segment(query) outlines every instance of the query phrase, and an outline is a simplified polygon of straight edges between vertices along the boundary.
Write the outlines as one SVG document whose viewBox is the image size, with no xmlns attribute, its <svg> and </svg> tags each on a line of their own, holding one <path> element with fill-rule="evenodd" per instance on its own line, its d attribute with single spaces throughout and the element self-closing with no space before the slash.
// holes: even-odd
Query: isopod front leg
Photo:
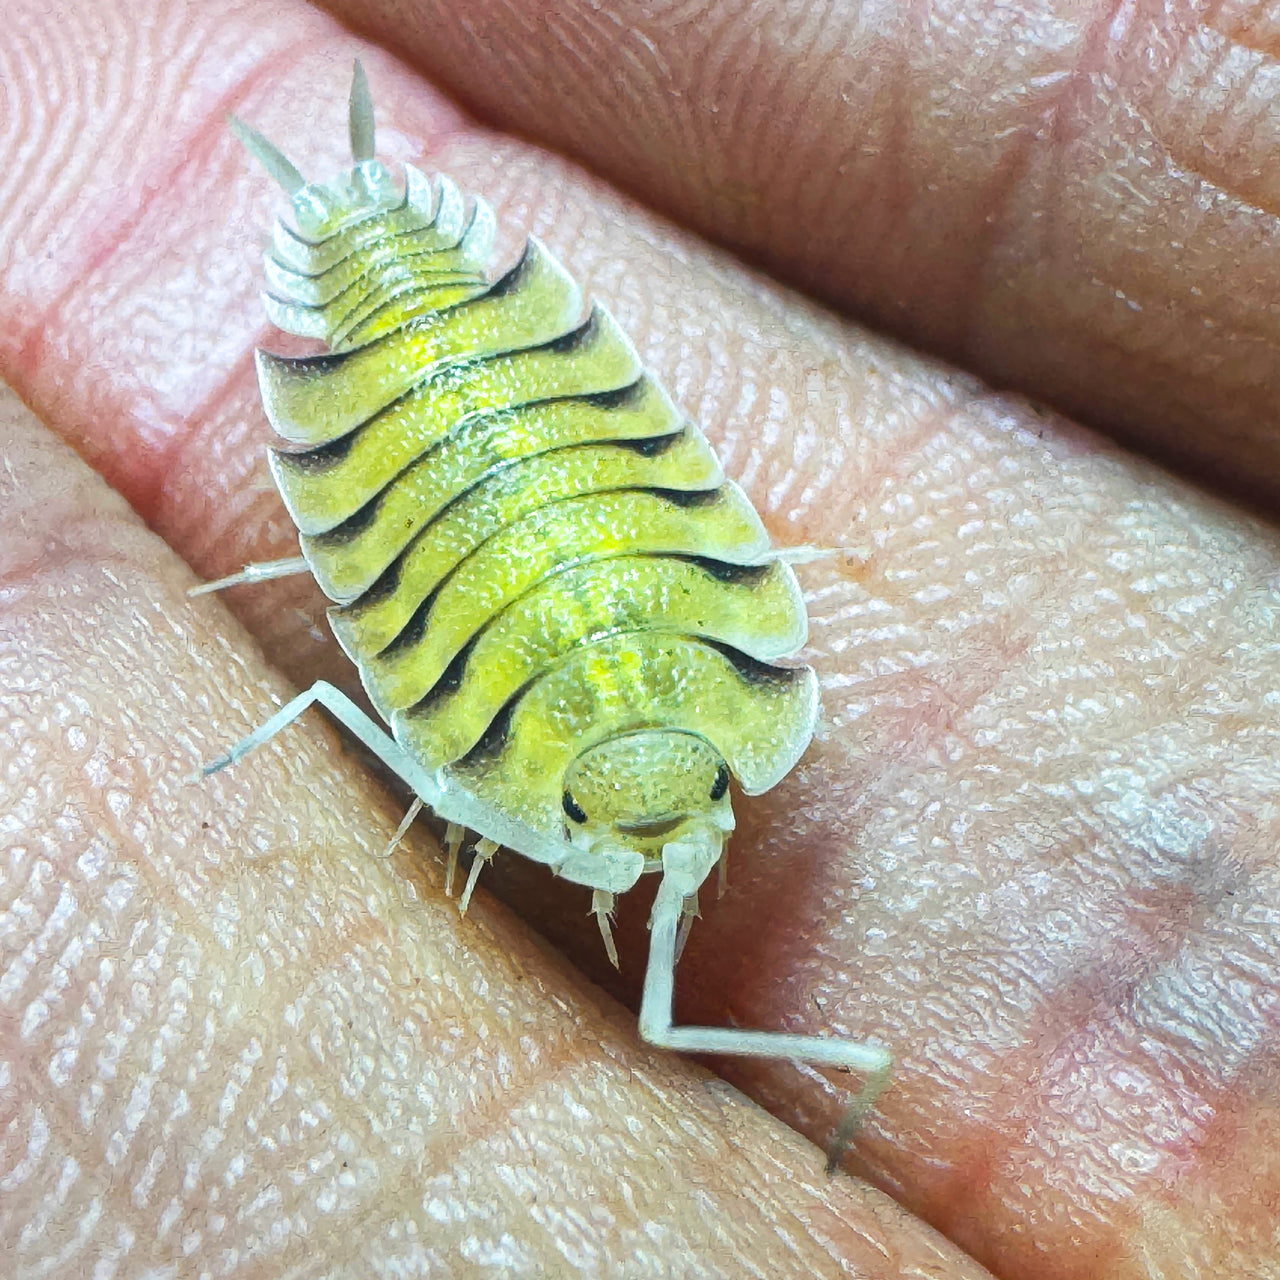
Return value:
<svg viewBox="0 0 1280 1280">
<path fill-rule="evenodd" d="M 206 777 L 231 766 L 265 743 L 303 714 L 313 704 L 318 703 L 324 706 L 381 759 L 399 773 L 401 762 L 420 773 L 399 746 L 344 694 L 326 681 L 318 681 L 308 689 L 297 695 L 255 730 L 232 746 L 227 752 L 201 767 L 196 777 Z M 408 776 L 401 774 L 408 783 Z"/>
<path fill-rule="evenodd" d="M 890 1080 L 893 1057 L 884 1049 L 867 1043 L 831 1038 L 730 1028 L 674 1027 L 672 1019 L 677 940 L 685 910 L 688 883 L 685 875 L 664 873 L 651 916 L 649 957 L 643 985 L 639 1024 L 640 1036 L 649 1043 L 683 1053 L 704 1053 L 780 1059 L 855 1070 L 867 1076 L 863 1088 L 845 1112 L 832 1138 L 828 1153 L 828 1171 L 833 1171 L 866 1114 Z"/>
<path fill-rule="evenodd" d="M 311 568 L 303 557 L 297 556 L 270 561 L 250 563 L 234 574 L 189 588 L 187 597 L 192 598 L 239 585 L 262 582 L 293 575 L 309 573 Z"/>
<path fill-rule="evenodd" d="M 593 891 L 591 913 L 595 916 L 609 960 L 615 969 L 620 969 L 620 962 L 613 937 L 610 917 L 614 909 L 615 895 L 611 892 L 597 889 Z"/>
<path fill-rule="evenodd" d="M 195 778 L 210 775 L 230 766 L 269 740 L 301 715 L 315 702 L 322 705 L 415 792 L 416 798 L 386 853 L 391 852 L 425 803 L 438 811 L 441 807 L 441 792 L 433 778 L 363 711 L 336 687 L 325 681 L 318 681 L 307 690 L 299 694 L 256 730 L 234 745 L 228 752 L 201 768 Z M 459 906 L 461 915 L 466 914 L 480 872 L 501 846 L 491 839 L 482 837 L 475 846 L 475 856 Z M 445 838 L 450 860 L 446 876 L 446 894 L 451 892 L 458 851 L 467 828 L 450 820 Z"/>
</svg>

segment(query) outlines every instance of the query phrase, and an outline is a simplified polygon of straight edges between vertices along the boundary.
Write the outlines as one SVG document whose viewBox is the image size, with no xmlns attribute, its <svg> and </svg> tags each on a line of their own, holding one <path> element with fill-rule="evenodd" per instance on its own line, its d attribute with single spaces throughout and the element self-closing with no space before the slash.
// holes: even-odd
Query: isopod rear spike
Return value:
<svg viewBox="0 0 1280 1280">
<path fill-rule="evenodd" d="M 353 75 L 349 101 L 349 132 L 352 158 L 356 165 L 375 158 L 375 127 L 373 102 L 366 74 L 360 60 L 355 59 L 353 69 Z"/>
<path fill-rule="evenodd" d="M 260 133 L 231 114 L 228 119 L 230 129 L 242 144 L 274 180 L 292 197 L 307 184 L 297 167 L 272 143 Z"/>
</svg>

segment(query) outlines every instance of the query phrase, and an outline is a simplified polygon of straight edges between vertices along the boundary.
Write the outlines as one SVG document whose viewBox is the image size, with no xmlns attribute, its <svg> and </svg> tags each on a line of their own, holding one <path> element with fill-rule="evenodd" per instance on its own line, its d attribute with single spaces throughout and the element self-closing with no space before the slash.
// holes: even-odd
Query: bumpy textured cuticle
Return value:
<svg viewBox="0 0 1280 1280">
<path fill-rule="evenodd" d="M 336 183 L 304 186 L 293 195 L 297 231 L 279 222 L 267 254 L 268 310 L 278 327 L 325 343 L 326 353 L 298 359 L 259 353 L 264 408 L 284 444 L 271 454 L 272 473 L 301 534 L 302 553 L 335 606 L 330 619 L 375 705 L 407 750 L 496 809 L 547 834 L 563 835 L 563 781 L 573 761 L 599 743 L 657 729 L 705 741 L 748 792 L 765 790 L 787 773 L 810 740 L 817 689 L 810 669 L 771 665 L 804 644 L 807 623 L 794 573 L 769 555 L 768 537 L 745 494 L 725 478 L 709 445 L 643 368 L 631 344 L 604 308 L 587 306 L 575 280 L 536 239 L 504 272 L 491 269 L 495 216 L 482 200 L 467 201 L 448 178 L 429 179 L 409 166 L 402 186 L 376 161 L 364 157 Z"/>
</svg>

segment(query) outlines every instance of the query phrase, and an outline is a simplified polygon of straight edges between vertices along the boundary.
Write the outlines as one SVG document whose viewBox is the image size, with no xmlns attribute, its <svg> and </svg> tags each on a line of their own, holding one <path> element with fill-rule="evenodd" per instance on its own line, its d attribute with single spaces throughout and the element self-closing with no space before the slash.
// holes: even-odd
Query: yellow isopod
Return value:
<svg viewBox="0 0 1280 1280">
<path fill-rule="evenodd" d="M 610 959 L 617 962 L 608 920 L 615 898 L 648 872 L 660 873 L 638 1027 L 646 1042 L 680 1051 L 782 1058 L 856 1069 L 868 1078 L 833 1139 L 832 1161 L 888 1079 L 892 1058 L 880 1047 L 841 1039 L 671 1024 L 675 964 L 702 885 L 721 861 L 734 823 L 729 780 L 751 795 L 770 789 L 791 770 L 811 740 L 819 701 L 813 669 L 775 664 L 803 647 L 808 624 L 796 576 L 771 545 L 752 503 L 724 474 L 706 439 L 643 369 L 632 345 L 602 306 L 585 308 L 580 288 L 542 244 L 531 238 L 517 263 L 495 279 L 488 274 L 496 221 L 488 205 L 405 164 L 402 185 L 374 157 L 374 109 L 358 62 L 349 101 L 353 167 L 329 184 L 308 183 L 274 145 L 237 120 L 237 135 L 291 197 L 294 228 L 278 220 L 265 258 L 269 317 L 280 329 L 324 342 L 325 355 L 288 358 L 258 351 L 257 368 L 265 413 L 284 446 L 270 452 L 270 471 L 299 532 L 302 558 L 253 566 L 204 590 L 308 569 L 331 601 L 330 622 L 390 735 L 332 685 L 319 681 L 203 772 L 227 767 L 319 701 L 405 781 L 418 797 L 400 832 L 425 803 L 447 822 L 448 889 L 466 830 L 480 836 L 461 904 L 464 912 L 483 864 L 505 846 L 594 891 L 593 906 Z"/>
</svg>

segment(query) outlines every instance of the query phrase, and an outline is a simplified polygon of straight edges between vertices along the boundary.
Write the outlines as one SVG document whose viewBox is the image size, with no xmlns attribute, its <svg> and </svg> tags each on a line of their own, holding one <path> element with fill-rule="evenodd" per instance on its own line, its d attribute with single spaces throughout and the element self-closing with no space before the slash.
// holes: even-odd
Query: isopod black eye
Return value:
<svg viewBox="0 0 1280 1280">
<path fill-rule="evenodd" d="M 564 811 L 573 822 L 582 823 L 587 822 L 587 814 L 577 802 L 570 791 L 566 789 L 563 794 L 562 804 Z"/>
<path fill-rule="evenodd" d="M 726 793 L 729 783 L 729 771 L 726 764 L 722 762 L 717 771 L 710 793 L 710 800 L 719 801 Z"/>
</svg>

